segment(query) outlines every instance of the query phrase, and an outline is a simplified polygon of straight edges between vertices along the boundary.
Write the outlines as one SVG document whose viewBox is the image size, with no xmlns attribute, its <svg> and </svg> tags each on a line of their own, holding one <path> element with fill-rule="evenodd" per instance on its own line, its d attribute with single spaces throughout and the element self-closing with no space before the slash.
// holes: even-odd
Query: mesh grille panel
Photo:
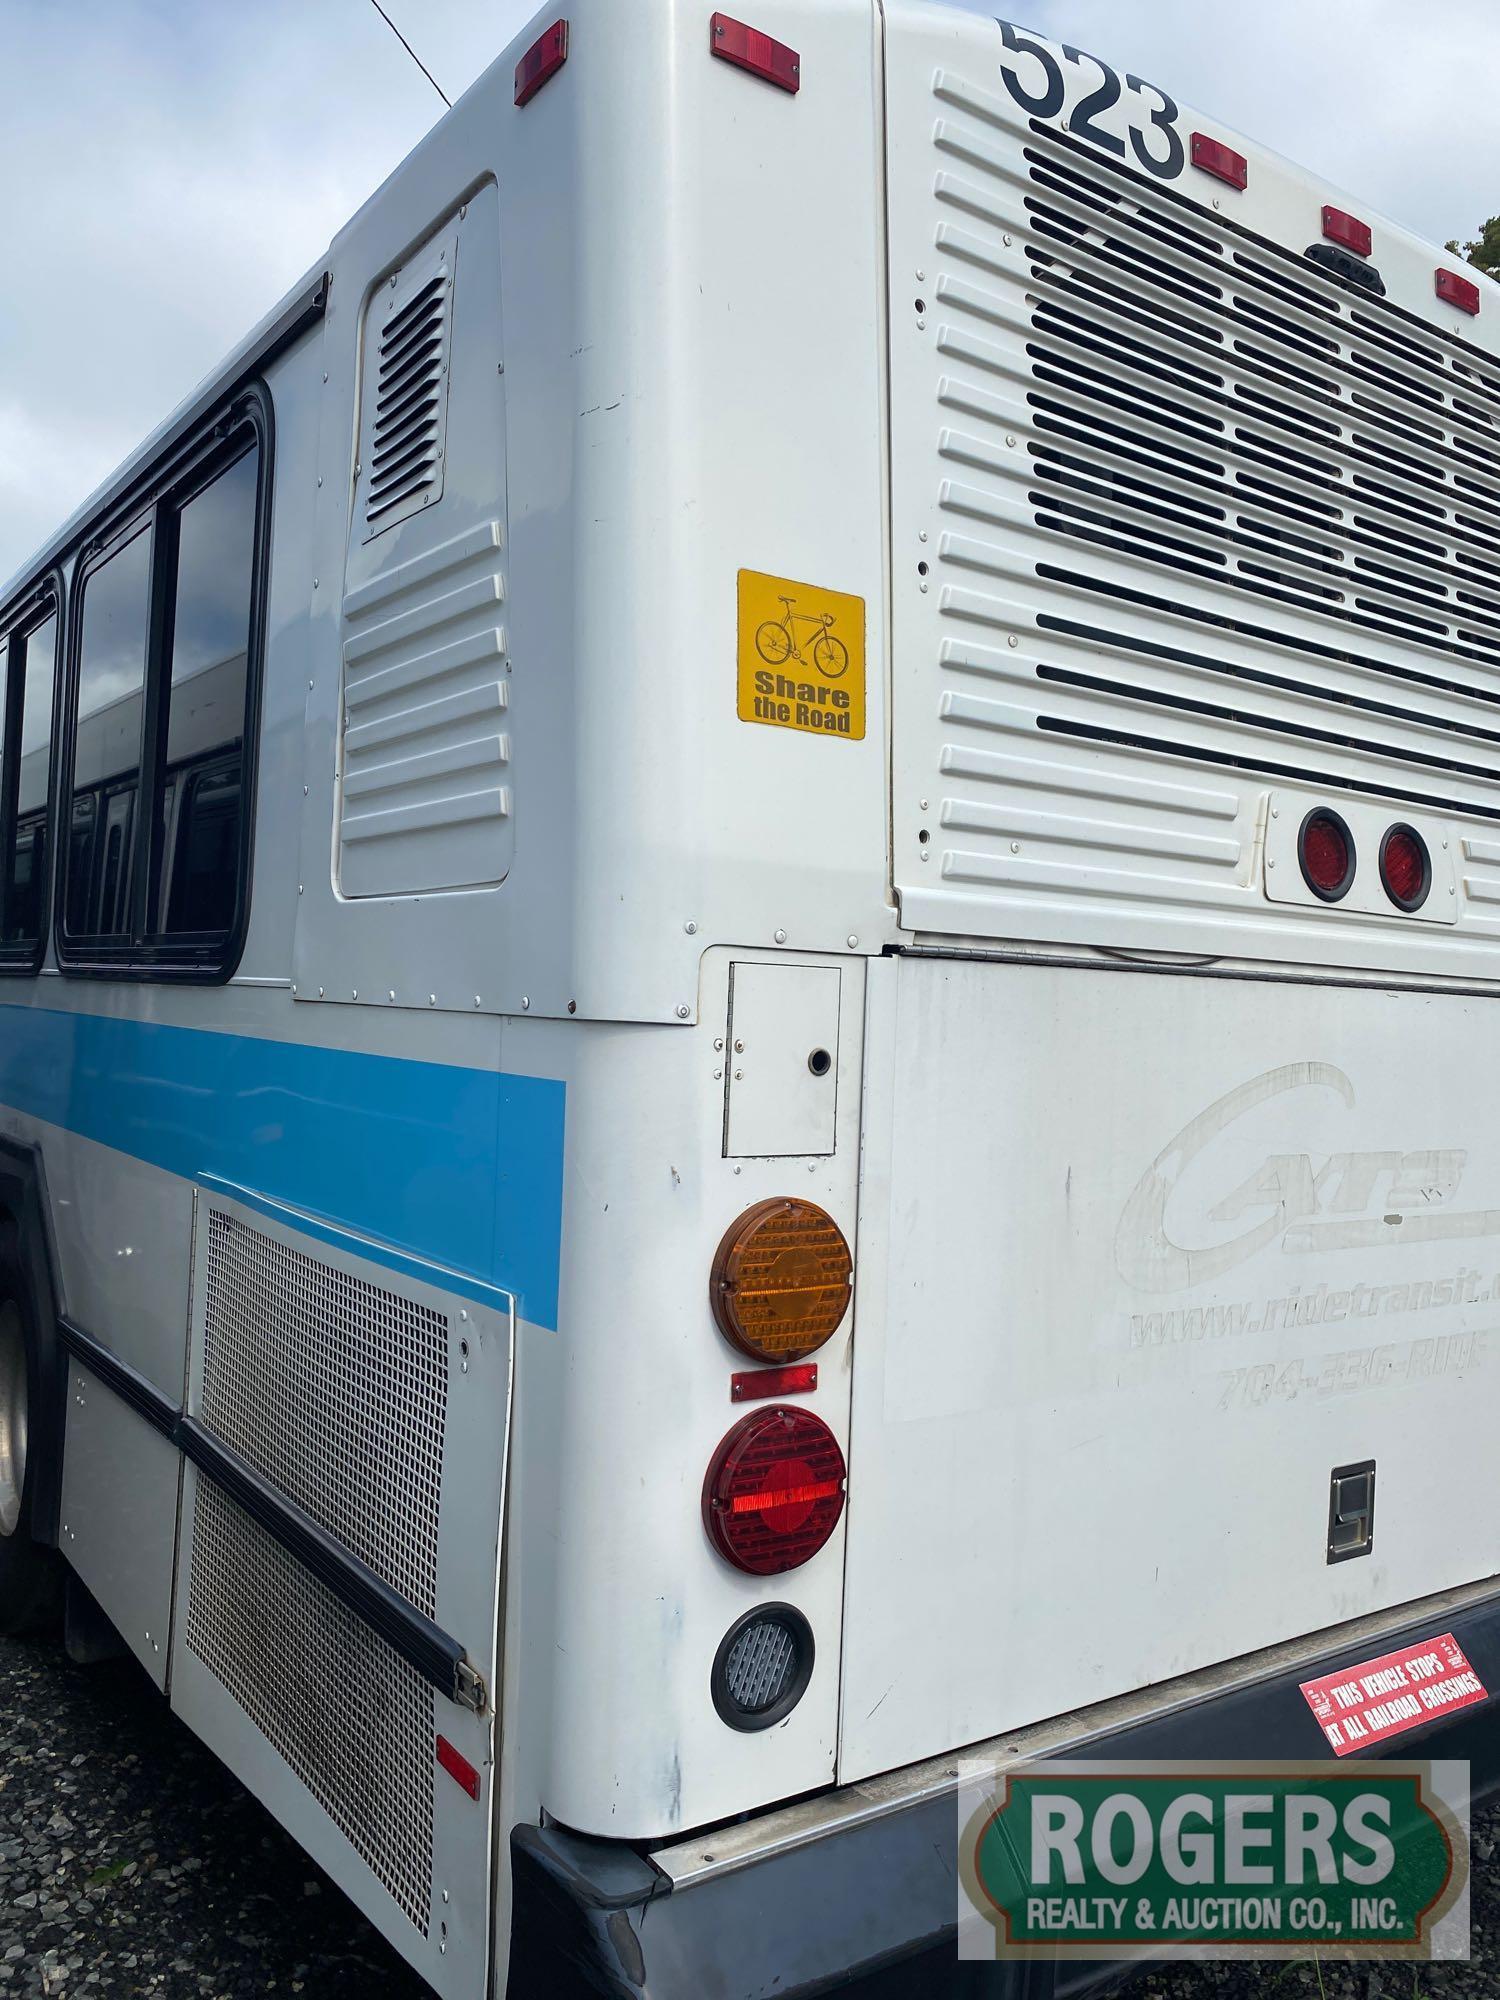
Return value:
<svg viewBox="0 0 1500 2000">
<path fill-rule="evenodd" d="M 448 1323 L 444 1315 L 307 1256 L 220 1212 L 209 1212 L 207 1230 L 206 1300 L 201 1415 L 204 1424 L 424 1614 L 435 1616 L 439 1504 L 448 1385 Z"/>
<path fill-rule="evenodd" d="M 199 1482 L 194 1510 L 187 1643 L 311 1792 L 417 1929 L 426 1936 L 430 1919 L 433 1823 L 433 1694 L 419 1675 L 324 1588 L 229 1498 L 206 1479 Z"/>
</svg>

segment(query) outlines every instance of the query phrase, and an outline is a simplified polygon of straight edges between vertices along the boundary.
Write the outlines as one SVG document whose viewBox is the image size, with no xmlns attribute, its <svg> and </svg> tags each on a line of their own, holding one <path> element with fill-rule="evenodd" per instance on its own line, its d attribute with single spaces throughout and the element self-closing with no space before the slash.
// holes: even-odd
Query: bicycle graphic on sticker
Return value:
<svg viewBox="0 0 1500 2000">
<path fill-rule="evenodd" d="M 847 647 L 832 632 L 834 613 L 801 614 L 794 611 L 795 597 L 781 595 L 780 601 L 784 607 L 784 617 L 779 620 L 766 620 L 755 630 L 755 649 L 769 665 L 779 666 L 792 659 L 805 666 L 809 659 L 798 644 L 796 628 L 799 624 L 817 628 L 817 636 L 811 640 L 810 661 L 826 679 L 839 679 L 846 671 L 850 662 Z"/>
</svg>

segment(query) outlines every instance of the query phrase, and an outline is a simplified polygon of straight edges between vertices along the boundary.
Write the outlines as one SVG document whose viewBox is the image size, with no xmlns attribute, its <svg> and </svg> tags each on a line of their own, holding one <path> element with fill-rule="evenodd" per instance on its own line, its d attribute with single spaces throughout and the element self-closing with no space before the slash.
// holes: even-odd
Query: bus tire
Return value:
<svg viewBox="0 0 1500 2000">
<path fill-rule="evenodd" d="M 31 1533 L 31 1507 L 37 1472 L 37 1456 L 31 1447 L 36 1434 L 30 1420 L 30 1385 L 38 1377 L 36 1337 L 26 1305 L 13 1286 L 0 1283 L 0 1635 L 14 1636 L 43 1630 L 54 1624 L 61 1599 L 60 1566 L 54 1553 L 36 1544 Z"/>
</svg>

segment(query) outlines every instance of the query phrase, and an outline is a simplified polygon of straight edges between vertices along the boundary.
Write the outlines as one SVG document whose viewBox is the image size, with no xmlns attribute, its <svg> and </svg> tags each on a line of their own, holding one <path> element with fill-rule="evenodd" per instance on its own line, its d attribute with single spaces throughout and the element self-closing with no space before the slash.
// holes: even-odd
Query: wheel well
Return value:
<svg viewBox="0 0 1500 2000">
<path fill-rule="evenodd" d="M 57 1329 L 57 1298 L 44 1169 L 39 1151 L 0 1137 L 0 1290 L 19 1299 L 30 1336 L 28 1359 L 32 1479 L 30 1511 L 32 1537 L 44 1546 L 57 1547 L 67 1369 Z"/>
</svg>

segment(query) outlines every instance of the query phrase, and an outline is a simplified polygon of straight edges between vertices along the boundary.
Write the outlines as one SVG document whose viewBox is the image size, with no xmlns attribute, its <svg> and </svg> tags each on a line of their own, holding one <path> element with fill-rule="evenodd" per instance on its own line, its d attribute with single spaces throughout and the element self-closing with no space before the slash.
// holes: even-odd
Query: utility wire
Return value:
<svg viewBox="0 0 1500 2000">
<path fill-rule="evenodd" d="M 446 107 L 451 108 L 451 101 L 381 4 L 379 0 L 371 0 L 371 3 L 442 100 Z"/>
</svg>

